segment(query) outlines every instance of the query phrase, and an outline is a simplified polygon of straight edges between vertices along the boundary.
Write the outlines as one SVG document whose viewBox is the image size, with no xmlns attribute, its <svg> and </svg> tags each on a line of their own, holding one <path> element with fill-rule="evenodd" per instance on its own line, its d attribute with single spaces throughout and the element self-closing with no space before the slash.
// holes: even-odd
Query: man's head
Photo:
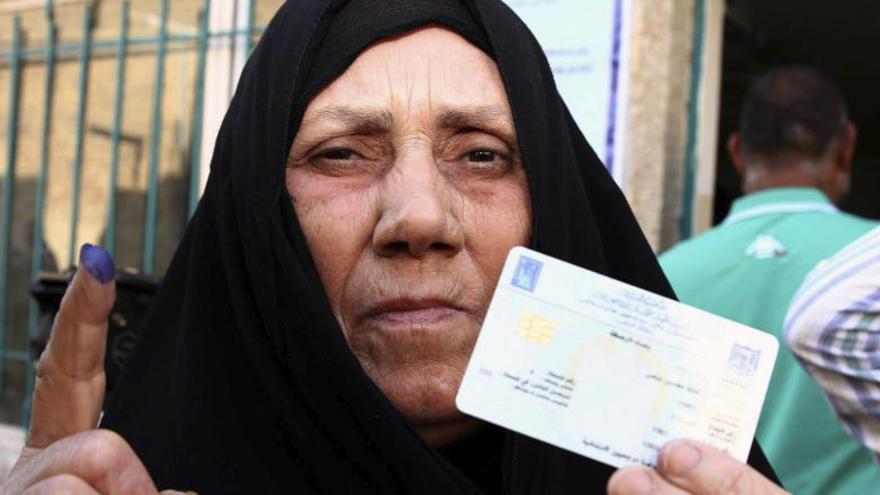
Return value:
<svg viewBox="0 0 880 495">
<path fill-rule="evenodd" d="M 815 187 L 821 190 L 836 204 L 848 193 L 851 164 L 856 137 L 856 128 L 849 120 L 845 102 L 836 84 L 827 77 L 812 69 L 801 67 L 787 67 L 773 70 L 763 75 L 752 85 L 745 99 L 738 131 L 729 136 L 728 146 L 733 162 L 743 178 L 743 188 L 747 192 L 779 187 Z"/>
</svg>

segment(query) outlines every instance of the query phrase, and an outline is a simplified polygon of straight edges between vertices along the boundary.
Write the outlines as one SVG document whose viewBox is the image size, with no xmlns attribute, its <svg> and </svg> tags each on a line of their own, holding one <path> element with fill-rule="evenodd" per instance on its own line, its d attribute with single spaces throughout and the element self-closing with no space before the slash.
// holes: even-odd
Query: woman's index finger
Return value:
<svg viewBox="0 0 880 495">
<path fill-rule="evenodd" d="M 27 446 L 42 448 L 59 439 L 96 426 L 102 405 L 105 388 L 104 360 L 108 325 L 107 321 L 115 299 L 115 290 L 113 260 L 104 249 L 86 244 L 80 252 L 80 264 L 63 298 L 52 328 L 50 339 L 38 365 Z"/>
</svg>

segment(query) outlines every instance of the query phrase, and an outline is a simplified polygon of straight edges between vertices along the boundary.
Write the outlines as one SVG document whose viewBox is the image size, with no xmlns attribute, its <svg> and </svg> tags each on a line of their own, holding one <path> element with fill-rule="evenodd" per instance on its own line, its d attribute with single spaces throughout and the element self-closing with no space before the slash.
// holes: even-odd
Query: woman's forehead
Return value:
<svg viewBox="0 0 880 495">
<path fill-rule="evenodd" d="M 461 36 L 444 28 L 431 26 L 419 29 L 394 38 L 376 43 L 362 52 L 345 72 L 316 95 L 307 108 L 305 118 L 310 119 L 324 113 L 331 108 L 348 107 L 382 109 L 395 113 L 414 111 L 446 112 L 450 109 L 482 107 L 509 114 L 507 96 L 496 64 L 488 55 Z"/>
</svg>

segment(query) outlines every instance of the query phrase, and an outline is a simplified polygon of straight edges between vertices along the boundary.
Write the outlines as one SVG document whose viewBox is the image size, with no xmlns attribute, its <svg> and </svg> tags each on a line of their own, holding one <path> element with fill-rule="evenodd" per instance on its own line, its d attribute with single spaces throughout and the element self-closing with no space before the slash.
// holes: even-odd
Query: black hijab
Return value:
<svg viewBox="0 0 880 495">
<path fill-rule="evenodd" d="M 297 0 L 284 3 L 248 62 L 218 136 L 206 190 L 168 272 L 134 352 L 105 410 L 103 426 L 117 431 L 129 441 L 161 488 L 193 489 L 201 493 L 478 493 L 483 489 L 513 494 L 603 493 L 612 468 L 514 433 L 483 434 L 476 442 L 497 452 L 498 470 L 471 470 L 476 459 L 429 448 L 360 368 L 333 316 L 284 185 L 285 160 L 307 101 L 321 87 L 340 75 L 364 48 L 375 41 L 428 24 L 443 24 L 495 58 L 510 100 L 533 203 L 533 247 L 548 254 L 666 296 L 674 296 L 621 193 L 586 142 L 560 98 L 541 48 L 521 21 L 499 0 Z M 752 450 L 760 470 L 770 472 L 758 448 Z"/>
</svg>

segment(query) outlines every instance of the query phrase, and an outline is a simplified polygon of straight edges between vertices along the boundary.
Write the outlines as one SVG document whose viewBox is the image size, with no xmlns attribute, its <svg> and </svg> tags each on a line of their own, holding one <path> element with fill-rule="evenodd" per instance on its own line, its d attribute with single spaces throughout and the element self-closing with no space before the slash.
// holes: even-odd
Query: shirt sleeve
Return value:
<svg viewBox="0 0 880 495">
<path fill-rule="evenodd" d="M 880 251 L 876 257 L 855 265 L 844 263 L 822 270 L 822 266 L 809 276 L 801 290 L 792 302 L 786 319 L 785 340 L 802 365 L 824 392 L 844 428 L 858 441 L 874 452 L 876 458 L 880 463 Z"/>
</svg>

